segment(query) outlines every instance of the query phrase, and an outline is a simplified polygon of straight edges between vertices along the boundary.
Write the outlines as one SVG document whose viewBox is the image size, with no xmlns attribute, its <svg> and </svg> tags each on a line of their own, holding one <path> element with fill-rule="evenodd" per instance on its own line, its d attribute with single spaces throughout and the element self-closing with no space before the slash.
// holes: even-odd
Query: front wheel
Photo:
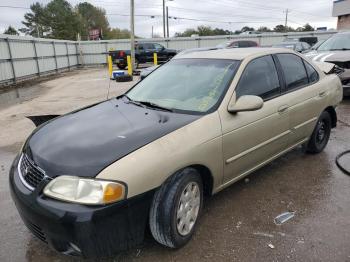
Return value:
<svg viewBox="0 0 350 262">
<path fill-rule="evenodd" d="M 330 114 L 326 111 L 324 111 L 321 115 L 318 120 L 315 128 L 306 146 L 306 152 L 315 154 L 323 151 L 327 144 L 328 143 L 331 131 L 331 118 Z"/>
<path fill-rule="evenodd" d="M 160 188 L 155 194 L 150 211 L 150 227 L 152 235 L 156 241 L 165 246 L 173 248 L 178 248 L 186 244 L 191 238 L 193 234 L 199 217 L 201 212 L 203 200 L 203 189 L 201 177 L 197 170 L 190 168 L 186 168 L 169 178 Z"/>
</svg>

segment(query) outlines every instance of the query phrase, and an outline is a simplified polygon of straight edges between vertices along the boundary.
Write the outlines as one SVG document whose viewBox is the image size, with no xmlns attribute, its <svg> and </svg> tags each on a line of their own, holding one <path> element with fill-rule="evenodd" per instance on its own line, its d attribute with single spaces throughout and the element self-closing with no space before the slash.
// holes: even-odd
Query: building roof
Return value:
<svg viewBox="0 0 350 262">
<path fill-rule="evenodd" d="M 219 59 L 242 60 L 249 57 L 254 57 L 278 53 L 294 53 L 294 51 L 283 48 L 256 48 L 250 47 L 252 48 L 239 48 L 223 49 L 203 51 L 193 52 L 179 56 L 174 57 L 174 59 L 189 58 L 204 58 Z"/>
</svg>

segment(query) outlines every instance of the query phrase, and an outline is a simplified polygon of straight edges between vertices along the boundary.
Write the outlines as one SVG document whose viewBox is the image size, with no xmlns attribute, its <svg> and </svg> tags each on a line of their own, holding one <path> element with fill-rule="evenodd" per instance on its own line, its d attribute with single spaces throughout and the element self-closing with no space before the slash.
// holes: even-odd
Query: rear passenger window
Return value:
<svg viewBox="0 0 350 262">
<path fill-rule="evenodd" d="M 303 86 L 308 84 L 308 78 L 303 62 L 301 58 L 293 54 L 278 54 L 277 56 L 282 68 L 284 75 L 286 83 L 286 87 L 288 91 L 291 90 L 296 89 Z"/>
<path fill-rule="evenodd" d="M 309 79 L 309 83 L 311 84 L 317 82 L 319 80 L 319 76 L 317 72 L 309 63 L 304 60 L 304 62 L 306 69 Z"/>
<path fill-rule="evenodd" d="M 274 62 L 271 56 L 263 56 L 265 57 L 258 58 L 250 62 L 245 69 L 243 73 L 236 89 L 236 93 L 237 97 L 245 95 L 254 95 L 259 96 L 263 99 L 268 99 L 274 96 L 279 94 L 280 90 L 280 85 L 277 73 Z"/>
</svg>

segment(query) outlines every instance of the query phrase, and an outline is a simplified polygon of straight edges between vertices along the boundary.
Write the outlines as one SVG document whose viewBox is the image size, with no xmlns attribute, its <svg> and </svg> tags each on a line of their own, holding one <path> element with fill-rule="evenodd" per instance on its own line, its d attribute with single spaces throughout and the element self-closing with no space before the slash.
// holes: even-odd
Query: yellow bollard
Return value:
<svg viewBox="0 0 350 262">
<path fill-rule="evenodd" d="M 154 53 L 154 65 L 158 65 L 157 53 Z"/>
<path fill-rule="evenodd" d="M 110 79 L 112 76 L 113 67 L 112 62 L 112 58 L 109 54 L 108 56 L 108 68 Z"/>
<path fill-rule="evenodd" d="M 128 71 L 128 75 L 132 75 L 133 70 L 131 60 L 131 56 L 128 55 L 127 58 L 127 63 Z"/>
</svg>

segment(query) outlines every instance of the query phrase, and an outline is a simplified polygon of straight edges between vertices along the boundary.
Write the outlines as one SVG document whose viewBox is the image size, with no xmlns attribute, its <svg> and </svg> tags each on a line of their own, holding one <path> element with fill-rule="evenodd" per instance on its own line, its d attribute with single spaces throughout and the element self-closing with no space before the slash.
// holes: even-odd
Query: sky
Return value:
<svg viewBox="0 0 350 262">
<path fill-rule="evenodd" d="M 272 28 L 276 25 L 285 23 L 286 10 L 288 9 L 288 25 L 296 28 L 308 23 L 315 27 L 319 27 L 336 28 L 336 18 L 332 17 L 332 9 L 333 1 L 327 0 L 314 0 L 310 1 L 302 0 L 294 0 L 290 1 L 274 0 L 263 1 L 259 0 L 165 0 L 169 10 L 169 28 L 170 36 L 172 36 L 177 32 L 181 32 L 188 28 L 195 28 L 200 25 L 205 25 L 234 31 L 246 26 L 257 28 L 261 26 L 266 26 Z M 151 37 L 152 25 L 154 29 L 154 34 L 163 36 L 162 7 L 162 0 L 134 0 L 135 4 L 135 35 L 142 37 Z M 111 27 L 130 29 L 130 0 L 68 0 L 73 7 L 80 2 L 87 2 L 105 9 Z M 17 29 L 23 27 L 21 22 L 25 13 L 31 11 L 24 8 L 29 8 L 32 3 L 37 2 L 47 4 L 51 0 L 0 0 L 0 34 L 10 25 L 14 26 Z"/>
</svg>

